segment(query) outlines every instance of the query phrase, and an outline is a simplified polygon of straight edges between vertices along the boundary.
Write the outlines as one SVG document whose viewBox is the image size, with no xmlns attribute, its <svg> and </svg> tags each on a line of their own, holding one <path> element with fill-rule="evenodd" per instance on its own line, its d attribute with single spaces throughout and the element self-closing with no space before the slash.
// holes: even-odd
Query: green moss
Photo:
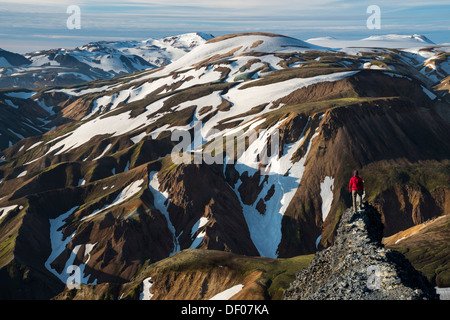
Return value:
<svg viewBox="0 0 450 320">
<path fill-rule="evenodd" d="M 234 78 L 234 82 L 244 81 L 251 80 L 256 72 L 260 70 L 259 69 L 257 70 L 252 72 L 242 73 L 238 75 Z"/>
<path fill-rule="evenodd" d="M 346 71 L 352 71 L 352 69 L 348 69 L 341 66 L 334 68 L 330 68 L 322 66 L 312 66 L 308 68 L 291 68 L 279 70 L 274 71 L 262 78 L 248 83 L 239 88 L 242 89 L 246 89 L 252 87 L 269 85 L 270 84 L 282 82 L 290 79 L 297 78 L 307 78 L 321 75 L 330 74 L 337 72 Z"/>
<path fill-rule="evenodd" d="M 130 170 L 132 167 L 133 169 L 136 164 L 136 162 L 143 146 L 144 144 L 144 139 L 137 144 L 135 146 L 131 155 L 130 160 Z"/>
<path fill-rule="evenodd" d="M 24 203 L 18 203 L 18 207 L 9 212 L 7 218 L 2 218 L 0 221 L 0 267 L 4 266 L 11 262 L 14 257 L 14 253 L 16 240 L 18 236 L 21 225 L 22 220 L 29 206 L 28 202 Z M 23 206 L 23 209 L 19 209 L 20 206 Z M 8 221 L 4 220 L 8 218 Z"/>
<path fill-rule="evenodd" d="M 371 63 L 369 64 L 380 67 L 381 68 L 390 69 L 385 62 L 388 60 L 373 60 L 369 62 Z"/>
<path fill-rule="evenodd" d="M 377 99 L 372 98 L 356 97 L 357 93 L 349 93 L 349 95 L 354 95 L 354 97 L 346 97 L 328 100 L 316 101 L 312 102 L 308 102 L 292 105 L 287 105 L 266 114 L 266 120 L 265 124 L 268 128 L 274 123 L 278 121 L 283 115 L 286 115 L 292 112 L 300 114 L 303 113 L 307 115 L 312 115 L 316 113 L 320 113 L 338 107 L 343 107 L 365 102 L 371 102 Z"/>
<path fill-rule="evenodd" d="M 8 237 L 8 238 L 0 243 L 0 266 L 4 266 L 5 265 L 11 261 L 13 257 L 13 253 L 15 246 L 15 242 L 18 235 L 18 233 L 16 232 Z"/>
<path fill-rule="evenodd" d="M 338 206 L 334 215 L 334 218 L 332 227 L 328 229 L 329 231 L 328 233 L 322 236 L 321 243 L 326 243 L 332 236 L 337 227 L 337 226 L 342 215 L 347 208 L 346 204 L 340 199 Z"/>
<path fill-rule="evenodd" d="M 419 271 L 432 283 L 440 287 L 450 287 L 450 262 L 448 259 L 448 243 L 441 243 L 440 245 L 426 246 L 410 248 L 393 248 L 403 254 L 411 263 L 415 269 Z"/>
<path fill-rule="evenodd" d="M 304 63 L 303 68 L 338 68 L 342 66 L 336 63 L 332 63 L 316 62 L 309 62 L 305 64 Z"/>
<path fill-rule="evenodd" d="M 271 299 L 282 299 L 284 290 L 288 288 L 289 284 L 294 280 L 296 273 L 308 266 L 314 255 L 305 255 L 283 259 L 273 259 L 238 255 L 227 252 L 211 250 L 188 249 L 180 252 L 166 259 L 157 262 L 149 266 L 144 272 L 144 274 L 163 274 L 169 272 L 181 272 L 186 273 L 202 271 L 203 272 L 210 272 L 212 269 L 220 267 L 227 267 L 237 273 L 243 279 L 248 275 L 256 271 L 263 272 L 258 281 L 267 288 L 267 292 Z M 134 292 L 136 286 L 129 290 Z"/>
<path fill-rule="evenodd" d="M 290 284 L 295 278 L 296 273 L 305 268 L 308 267 L 314 255 L 304 255 L 286 259 L 277 259 L 275 263 L 269 266 L 269 268 L 265 269 L 261 278 L 261 281 L 265 282 L 268 287 L 268 292 L 271 299 L 276 300 L 281 300 L 283 297 L 283 292 L 288 288 Z"/>
<path fill-rule="evenodd" d="M 423 187 L 430 193 L 440 188 L 449 189 L 450 185 L 448 178 L 450 175 L 450 161 L 445 161 L 441 163 L 435 162 L 418 163 L 418 164 L 389 166 L 387 165 L 373 165 L 363 169 L 361 173 L 366 182 L 367 198 L 368 202 L 373 202 L 385 191 L 397 185 L 416 187 Z"/>
<path fill-rule="evenodd" d="M 169 113 L 163 116 L 160 121 L 165 124 L 169 124 L 171 126 L 183 126 L 187 125 L 192 122 L 194 115 L 197 106 L 193 105 L 192 106 L 182 109 L 184 110 Z M 204 106 L 199 106 L 202 107 Z"/>
<path fill-rule="evenodd" d="M 96 165 L 92 165 L 87 171 L 84 176 L 87 183 L 88 182 L 89 182 L 93 180 L 94 173 L 97 167 Z"/>
</svg>

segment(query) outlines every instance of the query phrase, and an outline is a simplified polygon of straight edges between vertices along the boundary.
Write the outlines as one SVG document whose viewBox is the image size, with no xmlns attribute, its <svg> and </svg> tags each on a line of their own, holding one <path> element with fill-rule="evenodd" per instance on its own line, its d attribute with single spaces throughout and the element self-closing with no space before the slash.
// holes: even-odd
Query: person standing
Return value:
<svg viewBox="0 0 450 320">
<path fill-rule="evenodd" d="M 349 186 L 349 191 L 352 195 L 353 211 L 355 213 L 360 210 L 361 210 L 362 202 L 362 198 L 364 191 L 364 182 L 362 178 L 358 176 L 358 170 L 354 170 L 354 176 L 350 179 Z M 358 208 L 356 204 L 357 199 L 356 199 L 358 195 L 359 197 L 359 203 Z"/>
</svg>

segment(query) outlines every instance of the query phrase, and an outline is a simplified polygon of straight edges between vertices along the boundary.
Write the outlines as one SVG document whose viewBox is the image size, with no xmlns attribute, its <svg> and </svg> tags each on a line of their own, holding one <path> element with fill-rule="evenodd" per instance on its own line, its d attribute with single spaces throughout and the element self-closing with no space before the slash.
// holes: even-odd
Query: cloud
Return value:
<svg viewBox="0 0 450 320">
<path fill-rule="evenodd" d="M 358 0 L 225 0 L 128 0 L 100 0 L 96 1 L 78 0 L 3 0 L 0 9 L 0 29 L 3 34 L 9 34 L 8 39 L 18 38 L 22 41 L 28 36 L 31 42 L 33 36 L 41 42 L 46 37 L 50 40 L 65 39 L 64 45 L 71 39 L 90 41 L 95 38 L 99 40 L 115 38 L 120 39 L 133 37 L 136 39 L 200 31 L 212 33 L 216 35 L 244 31 L 265 31 L 285 34 L 291 36 L 301 36 L 308 37 L 330 35 L 346 38 L 372 35 L 366 27 L 367 8 L 374 1 Z M 448 30 L 450 23 L 450 6 L 447 0 L 431 0 L 427 2 L 416 0 L 405 1 L 395 0 L 377 0 L 375 4 L 381 7 L 382 21 L 381 33 L 424 33 L 433 38 L 429 33 L 439 30 Z M 72 4 L 81 6 L 81 31 L 67 30 L 66 23 L 68 16 L 65 9 Z M 5 36 L 0 36 L 0 40 L 4 42 Z M 439 36 L 444 37 L 442 31 Z"/>
</svg>

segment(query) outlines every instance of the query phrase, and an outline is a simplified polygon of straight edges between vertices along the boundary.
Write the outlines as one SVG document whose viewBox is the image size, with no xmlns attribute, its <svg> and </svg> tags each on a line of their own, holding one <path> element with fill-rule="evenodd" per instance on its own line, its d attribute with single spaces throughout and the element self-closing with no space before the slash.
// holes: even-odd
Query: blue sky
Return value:
<svg viewBox="0 0 450 320">
<path fill-rule="evenodd" d="M 21 53 L 43 49 L 60 47 L 71 48 L 93 41 L 104 40 L 119 40 L 156 38 L 188 32 L 206 32 L 217 36 L 229 33 L 257 31 L 279 33 L 304 40 L 321 36 L 332 36 L 339 39 L 359 39 L 374 35 L 394 33 L 405 34 L 423 34 L 436 43 L 450 43 L 450 0 L 415 1 L 381 0 L 368 1 L 362 0 L 343 1 L 339 0 L 227 0 L 156 0 L 148 1 L 134 0 L 130 1 L 106 0 L 93 1 L 67 0 L 0 0 L 0 48 Z M 370 15 L 365 11 L 369 5 L 378 5 L 381 10 L 381 30 L 369 30 L 366 25 L 366 21 Z M 70 15 L 65 12 L 70 5 L 78 5 L 81 10 L 81 29 L 68 30 L 66 22 Z"/>
</svg>

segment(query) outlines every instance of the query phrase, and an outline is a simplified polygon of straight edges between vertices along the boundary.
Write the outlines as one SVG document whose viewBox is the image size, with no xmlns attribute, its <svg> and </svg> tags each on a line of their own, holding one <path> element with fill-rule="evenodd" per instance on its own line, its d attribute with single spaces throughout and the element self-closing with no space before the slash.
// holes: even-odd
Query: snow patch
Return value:
<svg viewBox="0 0 450 320">
<path fill-rule="evenodd" d="M 16 98 L 25 99 L 29 99 L 37 92 L 33 92 L 33 91 L 31 92 L 13 92 L 5 93 L 6 96 Z"/>
<path fill-rule="evenodd" d="M 423 86 L 421 86 L 423 90 L 431 100 L 433 100 L 437 98 L 437 96 L 431 92 L 431 91 L 427 89 Z"/>
<path fill-rule="evenodd" d="M 7 103 L 7 104 L 15 109 L 19 109 L 19 106 L 15 105 L 11 100 L 7 99 L 6 99 L 3 101 Z"/>
<path fill-rule="evenodd" d="M 25 176 L 27 174 L 27 170 L 25 170 L 19 174 L 16 178 L 19 178 Z"/>
<path fill-rule="evenodd" d="M 51 251 L 50 255 L 45 263 L 45 267 L 57 277 L 65 284 L 69 275 L 65 273 L 66 267 L 61 274 L 51 267 L 51 263 L 65 250 L 67 245 L 73 237 L 75 233 L 69 236 L 64 239 L 63 232 L 63 228 L 65 221 L 78 207 L 74 207 L 58 217 L 54 219 L 49 219 L 50 225 L 50 233 Z"/>
<path fill-rule="evenodd" d="M 172 223 L 167 209 L 171 201 L 168 198 L 168 191 L 160 192 L 160 184 L 157 176 L 158 172 L 155 171 L 150 173 L 149 178 L 149 188 L 153 195 L 154 199 L 154 204 L 155 208 L 161 212 L 166 219 L 168 228 L 172 233 L 173 238 L 174 248 L 170 256 L 180 251 L 180 246 L 178 240 L 176 236 L 176 232 L 175 228 Z"/>
<path fill-rule="evenodd" d="M 103 157 L 110 148 L 111 148 L 112 144 L 109 144 L 99 156 L 92 160 L 94 161 L 99 159 Z"/>
<path fill-rule="evenodd" d="M 146 117 L 161 109 L 166 98 L 157 101 L 146 107 L 146 111 L 133 118 L 130 111 L 115 115 L 109 117 L 107 112 L 102 116 L 93 119 L 84 123 L 72 131 L 63 136 L 65 138 L 58 137 L 46 144 L 56 141 L 58 141 L 48 150 L 47 155 L 57 150 L 58 150 L 54 155 L 58 155 L 80 146 L 89 141 L 92 137 L 100 135 L 111 135 L 115 137 L 119 136 L 137 129 L 143 126 L 147 126 L 156 121 L 160 117 L 154 117 L 150 119 Z"/>
<path fill-rule="evenodd" d="M 16 209 L 19 206 L 17 205 L 13 205 L 11 206 L 0 208 L 0 212 L 2 212 L 2 214 L 0 216 L 0 221 L 4 216 L 5 218 L 7 214 L 12 210 Z"/>
<path fill-rule="evenodd" d="M 292 156 L 304 142 L 305 137 L 303 132 L 298 141 L 289 145 L 285 145 L 282 156 L 277 153 L 271 156 L 265 169 L 261 173 L 261 179 L 264 184 L 260 193 L 255 201 L 252 205 L 247 205 L 242 202 L 238 188 L 242 182 L 239 180 L 234 189 L 241 203 L 245 219 L 249 229 L 251 238 L 255 246 L 258 250 L 261 256 L 275 258 L 278 256 L 277 249 L 282 237 L 281 226 L 282 218 L 297 190 L 300 184 L 305 168 L 305 162 L 310 151 L 313 140 L 319 133 L 315 133 L 310 140 L 305 155 L 297 162 L 292 162 Z M 237 161 L 235 167 L 241 176 L 244 172 L 248 172 L 248 176 L 253 176 L 258 169 L 258 162 L 255 161 L 255 150 L 264 150 L 267 145 L 268 138 L 272 133 L 283 122 L 281 121 L 259 137 L 249 147 Z M 260 200 L 265 202 L 266 210 L 263 215 L 256 209 L 256 205 Z M 274 193 L 266 202 L 265 197 L 274 185 Z"/>
<path fill-rule="evenodd" d="M 27 149 L 26 151 L 28 151 L 34 148 L 43 143 L 43 141 L 39 141 L 41 142 L 38 142 L 34 144 L 28 148 Z"/>
<path fill-rule="evenodd" d="M 122 203 L 126 201 L 134 196 L 141 191 L 141 188 L 144 181 L 144 179 L 140 179 L 135 181 L 123 189 L 112 203 L 103 207 L 102 209 L 95 210 L 94 212 L 89 215 L 82 218 L 81 221 L 88 219 L 114 206 Z"/>
<path fill-rule="evenodd" d="M 152 300 L 150 299 L 154 296 L 153 295 L 150 291 L 151 288 L 153 284 L 152 279 L 153 278 L 149 277 L 143 280 L 143 289 L 140 295 L 139 301 L 140 300 Z"/>
<path fill-rule="evenodd" d="M 238 284 L 224 291 L 217 294 L 208 300 L 228 300 L 238 293 L 239 292 L 244 288 L 244 285 L 242 284 Z"/>
<path fill-rule="evenodd" d="M 322 201 L 322 221 L 326 221 L 325 220 L 329 213 L 333 199 L 334 182 L 334 178 L 328 176 L 327 175 L 322 183 L 321 181 L 320 188 L 320 194 Z"/>
<path fill-rule="evenodd" d="M 195 235 L 202 227 L 206 225 L 209 220 L 205 217 L 201 217 L 194 225 L 191 232 L 191 238 L 195 236 Z M 202 232 L 199 232 L 194 240 L 191 245 L 190 248 L 194 249 L 198 247 L 203 240 L 203 239 L 206 234 L 206 232 L 204 231 L 200 231 Z"/>
<path fill-rule="evenodd" d="M 317 250 L 320 243 L 322 236 L 323 235 L 319 235 L 316 240 L 315 242 L 315 246 Z"/>
</svg>

